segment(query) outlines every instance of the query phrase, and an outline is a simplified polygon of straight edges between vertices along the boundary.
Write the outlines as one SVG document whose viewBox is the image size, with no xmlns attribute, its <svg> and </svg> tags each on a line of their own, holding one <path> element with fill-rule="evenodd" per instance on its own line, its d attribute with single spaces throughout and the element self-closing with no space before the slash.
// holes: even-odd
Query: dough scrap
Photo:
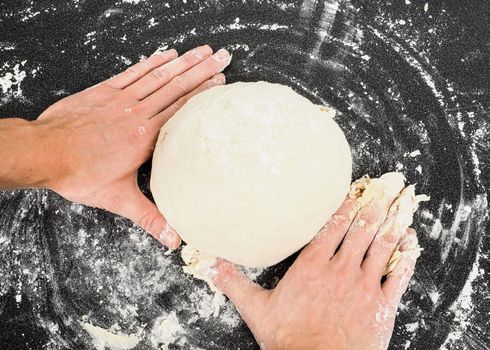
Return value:
<svg viewBox="0 0 490 350">
<path fill-rule="evenodd" d="M 213 303 L 213 317 L 218 317 L 221 307 L 225 302 L 225 296 L 213 285 L 212 278 L 216 273 L 213 267 L 216 262 L 216 258 L 198 251 L 189 245 L 182 246 L 181 256 L 185 264 L 183 267 L 184 272 L 191 275 L 195 278 L 205 281 L 208 285 L 212 292 L 214 292 Z"/>
<path fill-rule="evenodd" d="M 383 180 L 390 179 L 388 180 L 394 184 L 386 186 L 379 178 L 372 179 L 367 175 L 355 181 L 352 185 L 349 193 L 352 198 L 358 198 L 360 202 L 360 206 L 366 205 L 372 201 L 378 200 L 384 196 L 386 188 L 399 188 L 401 183 L 405 183 L 405 177 L 400 172 L 393 172 L 382 175 Z M 402 197 L 398 196 L 391 206 L 398 208 L 397 218 L 394 229 L 404 232 L 413 224 L 413 215 L 418 208 L 420 202 L 431 200 L 428 196 L 423 194 L 415 195 L 415 185 L 409 185 L 403 189 L 401 193 L 409 194 Z M 418 244 L 401 250 L 401 242 L 394 250 L 384 272 L 384 276 L 390 274 L 395 268 L 402 257 L 409 257 L 414 260 L 420 256 L 422 249 Z"/>
<path fill-rule="evenodd" d="M 93 341 L 93 346 L 98 350 L 104 350 L 108 348 L 112 350 L 129 350 L 135 347 L 140 341 L 139 336 L 132 334 L 128 335 L 123 333 L 117 334 L 113 333 L 106 329 L 84 322 L 80 322 L 80 324 L 85 331 L 90 335 Z"/>
</svg>

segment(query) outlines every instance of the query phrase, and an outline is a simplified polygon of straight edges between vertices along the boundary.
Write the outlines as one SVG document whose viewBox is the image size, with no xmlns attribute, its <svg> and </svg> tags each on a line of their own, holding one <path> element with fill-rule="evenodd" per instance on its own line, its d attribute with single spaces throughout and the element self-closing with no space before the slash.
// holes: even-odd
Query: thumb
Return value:
<svg viewBox="0 0 490 350">
<path fill-rule="evenodd" d="M 260 322 L 263 318 L 271 292 L 261 287 L 250 279 L 236 268 L 231 262 L 218 258 L 214 267 L 215 273 L 212 278 L 215 286 L 223 292 L 231 301 L 234 304 L 244 320 L 255 336 L 260 329 Z"/>
<path fill-rule="evenodd" d="M 118 213 L 128 218 L 153 236 L 153 237 L 166 246 L 171 249 L 176 249 L 181 244 L 181 239 L 174 229 L 169 225 L 154 203 L 149 200 L 138 188 L 134 195 L 125 200 L 125 207 L 120 209 Z"/>
</svg>

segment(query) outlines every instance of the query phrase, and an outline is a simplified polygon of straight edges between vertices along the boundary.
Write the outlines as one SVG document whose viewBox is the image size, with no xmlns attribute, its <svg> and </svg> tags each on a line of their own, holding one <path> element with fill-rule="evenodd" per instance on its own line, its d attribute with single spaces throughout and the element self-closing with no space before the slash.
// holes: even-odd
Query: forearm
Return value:
<svg viewBox="0 0 490 350">
<path fill-rule="evenodd" d="M 0 189 L 31 188 L 36 188 L 45 187 L 48 182 L 52 179 L 57 170 L 56 152 L 50 139 L 44 129 L 36 122 L 31 122 L 18 118 L 10 118 L 8 119 L 0 119 Z"/>
</svg>

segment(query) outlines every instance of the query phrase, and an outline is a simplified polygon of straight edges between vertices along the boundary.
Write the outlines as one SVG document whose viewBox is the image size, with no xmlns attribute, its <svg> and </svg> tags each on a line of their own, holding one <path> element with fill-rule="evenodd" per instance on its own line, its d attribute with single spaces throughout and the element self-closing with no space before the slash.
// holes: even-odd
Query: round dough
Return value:
<svg viewBox="0 0 490 350">
<path fill-rule="evenodd" d="M 335 112 L 331 109 L 315 105 L 286 86 L 264 82 L 240 82 L 207 90 L 189 100 L 161 129 L 154 154 L 151 178 L 151 189 L 159 210 L 187 243 L 204 253 L 224 258 L 238 264 L 253 267 L 270 266 L 282 260 L 308 243 L 342 203 L 350 186 L 352 165 L 350 149 L 343 133 L 333 119 Z"/>
</svg>

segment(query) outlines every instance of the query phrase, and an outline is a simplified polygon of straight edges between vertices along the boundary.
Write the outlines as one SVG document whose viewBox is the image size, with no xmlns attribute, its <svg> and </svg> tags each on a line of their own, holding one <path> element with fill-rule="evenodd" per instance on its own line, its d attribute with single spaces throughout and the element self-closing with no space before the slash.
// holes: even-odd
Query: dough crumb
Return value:
<svg viewBox="0 0 490 350">
<path fill-rule="evenodd" d="M 350 189 L 349 196 L 360 201 L 360 207 L 364 206 L 373 201 L 379 200 L 385 196 L 387 191 L 392 188 L 399 188 L 400 183 L 405 183 L 406 179 L 402 173 L 398 172 L 391 172 L 383 175 L 379 178 L 371 178 L 367 175 L 353 182 Z M 415 195 L 415 185 L 409 185 L 402 190 L 392 205 L 390 210 L 397 210 L 396 229 L 404 232 L 409 228 L 413 221 L 413 215 L 418 208 L 420 202 L 431 200 L 429 196 L 423 194 Z M 422 250 L 416 241 L 411 246 L 407 247 L 407 244 L 402 237 L 393 254 L 384 272 L 385 276 L 393 271 L 402 257 L 408 257 L 415 259 L 419 257 Z M 402 244 L 405 244 L 404 250 L 400 248 Z"/>
<path fill-rule="evenodd" d="M 133 348 L 139 343 L 140 339 L 134 334 L 127 335 L 122 333 L 115 334 L 106 329 L 90 324 L 91 323 L 80 322 L 80 324 L 85 331 L 92 337 L 92 343 L 94 347 L 98 350 L 104 350 L 108 348 L 112 350 L 128 350 Z"/>
<path fill-rule="evenodd" d="M 214 292 L 213 305 L 213 317 L 218 317 L 221 307 L 225 302 L 225 297 L 214 285 L 211 278 L 216 275 L 216 271 L 213 267 L 216 262 L 216 257 L 204 254 L 189 245 L 182 246 L 181 256 L 185 264 L 183 267 L 184 272 L 191 275 L 195 278 L 205 281 L 208 285 L 212 292 Z"/>
</svg>

